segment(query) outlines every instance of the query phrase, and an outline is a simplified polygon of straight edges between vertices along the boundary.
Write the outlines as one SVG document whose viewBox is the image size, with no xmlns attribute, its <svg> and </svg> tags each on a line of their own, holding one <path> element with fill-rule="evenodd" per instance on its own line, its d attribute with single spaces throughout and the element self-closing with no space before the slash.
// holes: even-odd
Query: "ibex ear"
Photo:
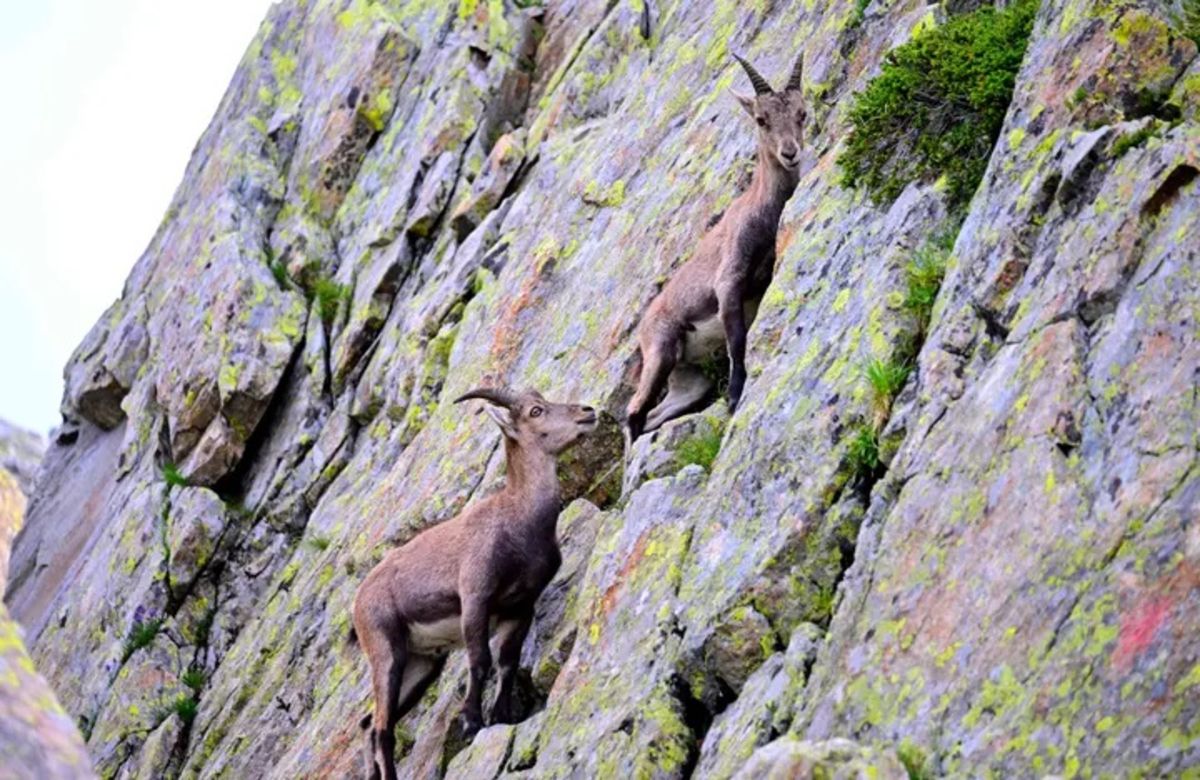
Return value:
<svg viewBox="0 0 1200 780">
<path fill-rule="evenodd" d="M 506 437 L 516 439 L 516 429 L 510 412 L 507 408 L 492 406 L 490 405 L 484 408 L 487 413 L 498 426 Z"/>
<path fill-rule="evenodd" d="M 737 100 L 746 111 L 752 118 L 754 115 L 754 108 L 755 98 L 752 96 L 740 93 L 730 87 L 730 92 Z"/>
</svg>

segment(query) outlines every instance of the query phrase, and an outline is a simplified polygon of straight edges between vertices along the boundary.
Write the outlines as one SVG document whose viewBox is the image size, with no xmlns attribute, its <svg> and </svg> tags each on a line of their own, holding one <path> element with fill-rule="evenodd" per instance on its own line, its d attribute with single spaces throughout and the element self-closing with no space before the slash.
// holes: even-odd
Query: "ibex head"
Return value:
<svg viewBox="0 0 1200 780">
<path fill-rule="evenodd" d="M 597 428 L 598 419 L 595 410 L 589 406 L 548 402 L 536 389 L 518 392 L 508 388 L 480 388 L 471 391 L 456 399 L 455 403 L 470 399 L 481 399 L 492 405 L 485 409 L 505 436 L 524 448 L 531 450 L 540 450 L 551 455 L 556 455 L 566 450 L 585 434 Z"/>
<path fill-rule="evenodd" d="M 799 168 L 802 131 L 806 116 L 801 93 L 803 53 L 797 57 L 787 84 L 783 91 L 777 93 L 748 61 L 734 53 L 735 58 L 745 70 L 755 90 L 753 97 L 733 91 L 734 96 L 755 120 L 758 126 L 759 146 L 784 168 L 792 173 Z"/>
</svg>

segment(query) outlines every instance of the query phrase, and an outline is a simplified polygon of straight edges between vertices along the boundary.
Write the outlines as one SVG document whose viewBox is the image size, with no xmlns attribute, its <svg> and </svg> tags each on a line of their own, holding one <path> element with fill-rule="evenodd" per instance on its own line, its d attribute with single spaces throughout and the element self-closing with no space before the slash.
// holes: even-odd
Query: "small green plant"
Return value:
<svg viewBox="0 0 1200 780">
<path fill-rule="evenodd" d="M 1017 0 L 1001 11 L 989 6 L 949 19 L 944 25 L 920 33 L 887 55 L 880 74 L 855 96 L 849 115 L 852 127 L 839 162 L 847 186 L 862 187 L 879 203 L 891 203 L 911 181 L 933 181 L 945 176 L 949 205 L 957 209 L 964 207 L 983 176 L 989 155 L 1001 130 L 1037 10 L 1038 0 Z"/>
<path fill-rule="evenodd" d="M 165 463 L 162 468 L 162 475 L 165 482 L 172 487 L 188 487 L 190 483 L 174 463 Z"/>
<path fill-rule="evenodd" d="M 291 280 L 286 265 L 280 260 L 272 257 L 268 262 L 268 266 L 277 283 L 281 288 L 286 289 L 291 286 Z"/>
<path fill-rule="evenodd" d="M 911 742 L 905 741 L 897 748 L 897 755 L 908 776 L 909 780 L 930 780 L 931 775 L 926 769 L 927 759 L 923 751 Z"/>
<path fill-rule="evenodd" d="M 122 664 L 126 662 L 136 651 L 150 645 L 154 640 L 161 629 L 164 622 L 160 617 L 147 620 L 135 622 L 124 642 L 122 656 Z"/>
<path fill-rule="evenodd" d="M 813 606 L 817 615 L 821 616 L 820 620 L 823 623 L 832 616 L 834 604 L 836 599 L 836 588 L 832 585 L 822 586 L 816 594 L 813 601 Z"/>
<path fill-rule="evenodd" d="M 215 618 L 216 611 L 214 607 L 205 612 L 196 623 L 193 632 L 193 636 L 189 638 L 192 644 L 199 646 L 207 644 Z"/>
<path fill-rule="evenodd" d="M 710 470 L 719 452 L 722 438 L 722 429 L 710 420 L 705 420 L 701 429 L 680 443 L 675 454 L 676 462 L 680 468 L 695 464 Z"/>
<path fill-rule="evenodd" d="M 902 305 L 915 319 L 918 340 L 922 338 L 928 326 L 934 305 L 944 277 L 950 248 L 940 239 L 935 239 L 919 248 L 905 268 L 905 292 Z"/>
<path fill-rule="evenodd" d="M 858 479 L 867 480 L 877 473 L 880 466 L 878 440 L 876 432 L 872 426 L 864 424 L 858 427 L 850 439 L 847 448 L 847 462 L 852 476 Z"/>
<path fill-rule="evenodd" d="M 1200 0 L 1181 0 L 1178 8 L 1171 13 L 1171 22 L 1181 34 L 1200 46 Z"/>
<path fill-rule="evenodd" d="M 850 18 L 848 25 L 851 29 L 861 26 L 865 17 L 865 13 L 870 4 L 871 0 L 855 0 L 855 7 Z"/>
<path fill-rule="evenodd" d="M 1138 130 L 1120 137 L 1113 145 L 1112 150 L 1112 154 L 1114 158 L 1119 158 L 1129 151 L 1142 145 L 1150 138 L 1156 134 L 1156 129 L 1153 124 L 1150 124 Z"/>
<path fill-rule="evenodd" d="M 203 670 L 193 667 L 184 672 L 181 678 L 181 683 L 196 693 L 203 689 L 206 682 L 206 676 Z"/>
<path fill-rule="evenodd" d="M 884 360 L 876 359 L 869 362 L 864 368 L 864 374 L 870 387 L 872 396 L 872 403 L 877 412 L 886 414 L 895 398 L 903 387 L 911 371 L 910 364 Z"/>
<path fill-rule="evenodd" d="M 306 538 L 306 543 L 311 549 L 322 552 L 328 549 L 331 544 L 331 540 L 328 536 L 320 535 L 315 535 Z"/>
<path fill-rule="evenodd" d="M 329 278 L 321 277 L 313 281 L 308 291 L 310 299 L 316 301 L 319 315 L 322 321 L 327 325 L 331 324 L 336 317 L 343 300 L 348 300 L 350 296 L 350 289 Z"/>
<path fill-rule="evenodd" d="M 171 705 L 170 710 L 177 714 L 185 725 L 190 725 L 194 720 L 198 711 L 198 700 L 193 696 L 181 693 Z"/>
</svg>

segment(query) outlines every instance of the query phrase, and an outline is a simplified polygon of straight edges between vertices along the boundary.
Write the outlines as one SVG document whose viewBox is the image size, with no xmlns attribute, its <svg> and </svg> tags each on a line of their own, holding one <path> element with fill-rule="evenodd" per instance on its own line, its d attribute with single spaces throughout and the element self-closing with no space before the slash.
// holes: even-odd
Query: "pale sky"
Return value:
<svg viewBox="0 0 1200 780">
<path fill-rule="evenodd" d="M 58 420 L 62 369 L 71 353 L 103 311 L 119 296 L 125 277 L 150 240 L 165 211 L 197 140 L 210 120 L 239 61 L 271 4 L 268 0 L 5 0 L 0 3 L 0 86 L 5 118 L 0 123 L 0 418 L 46 433 Z"/>
</svg>

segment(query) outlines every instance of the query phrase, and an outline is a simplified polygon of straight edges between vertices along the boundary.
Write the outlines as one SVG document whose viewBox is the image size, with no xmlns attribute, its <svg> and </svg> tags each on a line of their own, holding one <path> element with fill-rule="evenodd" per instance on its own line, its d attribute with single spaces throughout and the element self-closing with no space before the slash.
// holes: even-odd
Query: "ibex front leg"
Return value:
<svg viewBox="0 0 1200 780">
<path fill-rule="evenodd" d="M 743 391 L 746 378 L 745 357 L 747 331 L 744 314 L 744 308 L 741 291 L 738 286 L 730 286 L 719 294 L 719 313 L 725 333 L 730 363 L 730 374 L 728 392 L 729 407 L 731 412 L 736 409 Z"/>
<path fill-rule="evenodd" d="M 533 605 L 531 604 L 513 619 L 500 624 L 498 631 L 499 640 L 498 651 L 498 666 L 499 682 L 498 691 L 492 713 L 492 723 L 515 723 L 517 714 L 513 702 L 513 692 L 523 644 L 530 629 L 533 617 Z"/>
<path fill-rule="evenodd" d="M 468 689 L 461 716 L 464 735 L 469 739 L 482 728 L 482 698 L 492 661 L 489 643 L 489 616 L 486 598 L 468 596 L 464 596 L 462 603 L 462 630 L 464 643 L 468 654 L 470 677 Z"/>
</svg>

